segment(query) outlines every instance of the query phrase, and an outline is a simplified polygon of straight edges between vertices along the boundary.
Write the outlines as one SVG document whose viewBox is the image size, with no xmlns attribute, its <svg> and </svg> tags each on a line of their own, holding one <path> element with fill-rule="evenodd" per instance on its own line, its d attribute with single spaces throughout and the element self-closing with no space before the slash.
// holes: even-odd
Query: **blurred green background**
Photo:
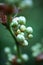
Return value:
<svg viewBox="0 0 43 65">
<path fill-rule="evenodd" d="M 38 65 L 40 64 L 37 64 L 33 57 L 32 57 L 31 53 L 31 49 L 30 49 L 32 45 L 33 45 L 38 42 L 42 42 L 41 41 L 43 37 L 43 0 L 33 0 L 33 4 L 34 3 L 32 7 L 30 7 L 32 8 L 28 7 L 24 9 L 22 9 L 22 10 L 18 15 L 18 16 L 22 16 L 22 15 L 26 17 L 27 21 L 26 27 L 27 26 L 32 26 L 34 31 L 33 34 L 34 38 L 33 36 L 33 39 L 30 39 L 29 42 L 29 46 L 27 47 L 20 47 L 22 51 L 22 53 L 27 53 L 29 56 L 29 61 L 23 65 L 27 65 L 25 64 L 30 65 Z M 6 28 L 7 27 L 4 27 L 0 22 L 0 52 L 1 56 L 0 54 L 0 60 L 1 64 L 0 65 L 6 65 L 4 64 L 7 59 L 5 57 L 4 51 L 3 50 L 6 46 L 11 47 L 11 48 L 13 51 L 12 47 L 13 47 L 15 43 L 13 38 L 10 33 Z M 41 64 L 39 65 L 42 65 L 43 65 L 43 63 Z M 1 3 L 2 0 L 0 0 Z M 42 44 L 43 46 L 43 43 Z"/>
</svg>

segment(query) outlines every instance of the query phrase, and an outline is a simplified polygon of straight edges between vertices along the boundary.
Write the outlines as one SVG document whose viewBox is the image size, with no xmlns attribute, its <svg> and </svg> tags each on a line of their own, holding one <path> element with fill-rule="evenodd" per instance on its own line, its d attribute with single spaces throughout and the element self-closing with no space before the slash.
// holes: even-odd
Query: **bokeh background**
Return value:
<svg viewBox="0 0 43 65">
<path fill-rule="evenodd" d="M 34 58 L 33 58 L 31 50 L 31 46 L 32 46 L 38 42 L 40 42 L 42 45 L 43 47 L 43 41 L 42 43 L 43 39 L 43 0 L 33 0 L 33 6 L 31 7 L 23 8 L 22 11 L 16 16 L 22 16 L 22 15 L 26 17 L 27 21 L 26 24 L 27 22 L 26 26 L 32 26 L 34 31 L 33 32 L 33 39 L 30 39 L 29 42 L 29 46 L 27 47 L 20 47 L 22 51 L 22 53 L 27 53 L 29 57 L 29 61 L 24 64 L 24 65 L 28 64 L 26 65 L 43 65 L 43 60 L 40 64 L 40 61 L 38 64 Z M 0 22 L 0 65 L 5 65 L 6 60 L 7 60 L 5 56 L 5 54 L 3 50 L 6 46 L 10 47 L 13 51 L 12 47 L 13 47 L 15 43 L 13 38 L 10 33 L 6 28 L 7 27 L 3 26 Z M 0 4 L 2 2 L 4 2 L 4 0 L 0 0 Z"/>
</svg>

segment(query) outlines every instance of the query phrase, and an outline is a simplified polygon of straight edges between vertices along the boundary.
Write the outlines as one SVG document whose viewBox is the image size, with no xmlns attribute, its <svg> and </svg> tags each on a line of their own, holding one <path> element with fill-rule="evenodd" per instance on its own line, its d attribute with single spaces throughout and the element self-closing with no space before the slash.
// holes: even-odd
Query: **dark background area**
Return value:
<svg viewBox="0 0 43 65">
<path fill-rule="evenodd" d="M 43 61 L 42 60 L 41 64 L 39 63 L 41 62 L 37 63 L 36 60 L 32 57 L 31 53 L 31 49 L 30 49 L 32 45 L 33 45 L 38 42 L 42 42 L 41 41 L 43 37 L 43 0 L 33 0 L 34 4 L 32 8 L 29 8 L 29 7 L 22 10 L 18 15 L 18 16 L 22 16 L 22 15 L 26 17 L 27 21 L 26 27 L 27 26 L 32 26 L 34 31 L 33 32 L 33 37 L 34 35 L 33 39 L 29 40 L 29 46 L 27 47 L 20 47 L 22 51 L 22 53 L 27 53 L 28 54 L 30 59 L 29 60 L 28 62 L 23 65 L 26 65 L 43 65 Z M 6 46 L 11 47 L 12 50 L 12 48 L 15 43 L 13 38 L 10 33 L 6 28 L 7 27 L 4 27 L 1 23 L 0 25 L 0 52 L 1 56 L 0 54 L 0 60 L 1 64 L 0 65 L 6 65 L 4 64 L 7 59 L 6 59 L 4 51 L 3 51 Z M 0 0 L 1 3 L 2 0 Z M 41 43 L 42 44 L 43 46 L 43 43 Z"/>
</svg>

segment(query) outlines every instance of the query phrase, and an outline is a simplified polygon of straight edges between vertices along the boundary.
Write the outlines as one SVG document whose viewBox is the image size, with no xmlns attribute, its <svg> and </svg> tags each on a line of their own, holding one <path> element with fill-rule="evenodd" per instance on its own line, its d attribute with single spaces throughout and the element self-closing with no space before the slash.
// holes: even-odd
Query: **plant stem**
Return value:
<svg viewBox="0 0 43 65">
<path fill-rule="evenodd" d="M 7 23 L 7 28 L 10 32 L 16 43 L 17 49 L 17 55 L 20 59 L 21 57 L 21 52 L 20 54 L 19 44 L 13 31 L 11 27 L 10 26 L 10 18 L 9 20 L 10 16 L 8 16 Z"/>
<path fill-rule="evenodd" d="M 17 54 L 19 58 L 21 55 L 19 47 L 19 44 L 13 31 L 11 27 L 10 28 L 10 32 L 14 39 L 16 43 L 17 49 Z"/>
</svg>

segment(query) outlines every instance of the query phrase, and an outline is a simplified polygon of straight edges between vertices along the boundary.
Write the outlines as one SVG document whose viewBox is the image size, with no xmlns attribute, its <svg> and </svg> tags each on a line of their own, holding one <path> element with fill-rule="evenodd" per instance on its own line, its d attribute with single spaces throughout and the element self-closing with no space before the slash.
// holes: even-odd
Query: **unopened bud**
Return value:
<svg viewBox="0 0 43 65">
<path fill-rule="evenodd" d="M 32 33 L 33 31 L 32 27 L 27 27 L 26 32 L 28 33 Z"/>
<path fill-rule="evenodd" d="M 23 35 L 19 34 L 17 36 L 17 40 L 18 42 L 22 42 L 26 39 L 25 38 Z"/>
<path fill-rule="evenodd" d="M 21 32 L 19 28 L 17 31 L 17 34 L 20 34 Z"/>
<path fill-rule="evenodd" d="M 24 36 L 25 35 L 22 31 L 20 34 Z"/>
<path fill-rule="evenodd" d="M 27 28 L 23 25 L 21 25 L 20 28 L 20 30 L 24 32 L 26 29 Z"/>
<path fill-rule="evenodd" d="M 12 50 L 8 47 L 7 47 L 4 49 L 5 53 L 9 54 L 11 51 Z"/>
<path fill-rule="evenodd" d="M 26 22 L 26 18 L 24 16 L 20 16 L 19 19 L 18 23 L 19 22 L 21 24 L 25 24 Z"/>
<path fill-rule="evenodd" d="M 14 18 L 11 23 L 11 26 L 15 26 L 13 27 L 18 26 L 18 23 Z"/>
<path fill-rule="evenodd" d="M 22 54 L 21 56 L 24 61 L 28 61 L 28 55 L 26 54 Z"/>
<path fill-rule="evenodd" d="M 28 38 L 33 38 L 33 36 L 34 35 L 30 34 L 29 33 Z"/>
<path fill-rule="evenodd" d="M 24 46 L 28 46 L 28 41 L 26 40 L 25 39 L 22 45 Z"/>
</svg>

